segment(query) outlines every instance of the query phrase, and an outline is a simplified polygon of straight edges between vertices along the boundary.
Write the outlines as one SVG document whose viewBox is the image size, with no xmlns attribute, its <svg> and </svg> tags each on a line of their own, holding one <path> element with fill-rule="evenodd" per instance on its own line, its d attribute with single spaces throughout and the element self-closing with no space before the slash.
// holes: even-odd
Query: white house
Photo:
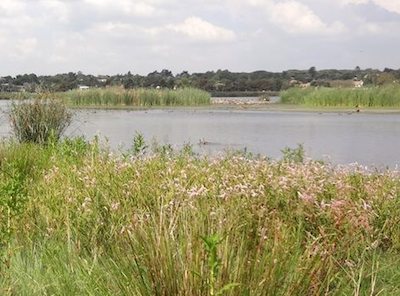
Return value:
<svg viewBox="0 0 400 296">
<path fill-rule="evenodd" d="M 303 89 L 308 88 L 311 86 L 311 83 L 309 82 L 305 83 L 300 83 L 299 87 Z"/>
<path fill-rule="evenodd" d="M 353 83 L 354 88 L 359 88 L 363 87 L 364 82 L 361 80 L 354 80 Z"/>
</svg>

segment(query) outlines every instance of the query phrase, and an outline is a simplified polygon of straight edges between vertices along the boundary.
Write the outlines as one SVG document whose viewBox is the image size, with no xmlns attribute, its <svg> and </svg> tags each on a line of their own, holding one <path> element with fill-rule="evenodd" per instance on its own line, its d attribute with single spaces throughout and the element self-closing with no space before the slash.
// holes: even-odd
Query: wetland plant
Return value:
<svg viewBox="0 0 400 296">
<path fill-rule="evenodd" d="M 303 144 L 297 144 L 299 145 L 295 148 L 285 147 L 285 148 L 281 150 L 283 157 L 282 156 L 282 161 L 287 162 L 300 163 L 304 163 L 305 159 L 305 150 Z"/>
<path fill-rule="evenodd" d="M 71 122 L 72 116 L 71 112 L 67 109 L 66 105 L 60 101 L 52 99 L 42 99 L 36 98 L 36 99 L 13 102 L 9 112 L 9 116 L 13 133 L 19 142 L 30 142 L 40 144 L 44 144 L 49 142 L 49 140 L 58 141 Z"/>
<path fill-rule="evenodd" d="M 205 91 L 193 88 L 184 88 L 175 90 L 163 89 L 147 89 L 143 88 L 133 89 L 126 89 L 114 87 L 115 88 L 100 89 L 102 88 L 90 89 L 85 91 L 75 90 L 60 94 L 59 95 L 68 101 L 70 105 L 81 106 L 127 106 L 140 107 L 163 106 L 184 106 L 207 105 L 211 103 L 210 94 Z"/>
<path fill-rule="evenodd" d="M 386 107 L 391 108 L 396 108 L 400 107 L 400 86 L 396 84 L 377 87 L 351 88 L 312 88 L 312 87 L 304 89 L 298 88 L 291 88 L 281 93 L 281 99 L 282 103 L 291 104 L 295 104 L 316 107 L 343 107 L 378 108 Z"/>
</svg>

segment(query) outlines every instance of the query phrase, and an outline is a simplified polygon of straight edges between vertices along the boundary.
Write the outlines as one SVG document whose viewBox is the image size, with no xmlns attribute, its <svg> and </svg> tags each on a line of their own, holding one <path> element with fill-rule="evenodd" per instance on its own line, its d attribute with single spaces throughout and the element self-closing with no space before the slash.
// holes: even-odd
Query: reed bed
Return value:
<svg viewBox="0 0 400 296">
<path fill-rule="evenodd" d="M 131 153 L 115 154 L 99 146 L 97 142 L 89 143 L 82 139 L 66 140 L 50 145 L 2 143 L 0 147 L 0 189 L 2 193 L 0 229 L 1 259 L 0 294 L 6 295 L 284 295 L 400 295 L 400 175 L 398 171 L 377 172 L 355 167 L 339 167 L 287 157 L 281 162 L 239 154 L 226 155 L 212 159 L 193 156 L 188 146 L 181 153 L 161 148 L 158 153 L 145 153 L 145 142 L 136 140 Z"/>
<path fill-rule="evenodd" d="M 34 96 L 34 94 L 27 92 L 0 92 L 0 100 L 24 100 L 29 99 Z"/>
<path fill-rule="evenodd" d="M 67 100 L 69 104 L 77 106 L 136 106 L 143 107 L 158 106 L 187 106 L 206 105 L 211 103 L 210 97 L 209 93 L 198 89 L 188 88 L 173 90 L 161 89 L 163 90 L 141 88 L 137 89 L 126 90 L 122 88 L 109 88 L 105 89 L 97 88 L 83 91 L 75 90 L 60 94 L 60 96 Z"/>
<path fill-rule="evenodd" d="M 389 85 L 391 86 L 371 87 L 359 88 L 355 89 L 347 88 L 310 88 L 304 89 L 296 88 L 292 88 L 282 92 L 281 97 L 283 103 L 292 104 L 297 104 L 309 106 L 324 107 L 353 107 L 357 106 L 362 107 L 378 108 L 383 107 L 396 108 L 400 108 L 400 86 L 396 85 Z"/>
</svg>

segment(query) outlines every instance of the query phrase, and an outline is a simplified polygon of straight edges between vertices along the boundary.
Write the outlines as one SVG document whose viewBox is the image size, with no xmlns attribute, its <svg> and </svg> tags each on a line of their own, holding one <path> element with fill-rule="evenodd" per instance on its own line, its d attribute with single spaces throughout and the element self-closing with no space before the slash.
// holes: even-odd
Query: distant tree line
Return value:
<svg viewBox="0 0 400 296">
<path fill-rule="evenodd" d="M 365 85 L 379 85 L 394 82 L 400 80 L 400 70 L 386 68 L 382 71 L 374 69 L 361 69 L 357 67 L 352 70 L 338 70 L 334 69 L 320 70 L 313 67 L 306 70 L 289 70 L 281 72 L 256 71 L 251 73 L 239 72 L 231 72 L 227 70 L 210 71 L 203 73 L 191 73 L 184 71 L 174 75 L 170 70 L 154 71 L 145 76 L 131 73 L 112 75 L 100 75 L 96 76 L 80 72 L 41 76 L 34 74 L 28 74 L 0 77 L 0 91 L 16 91 L 23 90 L 32 92 L 39 91 L 65 91 L 77 88 L 82 85 L 92 87 L 122 86 L 126 88 L 136 88 L 140 87 L 161 88 L 192 87 L 199 88 L 213 93 L 220 92 L 249 92 L 278 91 L 286 89 L 296 84 L 307 83 L 314 86 L 330 86 L 333 81 L 363 80 Z"/>
</svg>

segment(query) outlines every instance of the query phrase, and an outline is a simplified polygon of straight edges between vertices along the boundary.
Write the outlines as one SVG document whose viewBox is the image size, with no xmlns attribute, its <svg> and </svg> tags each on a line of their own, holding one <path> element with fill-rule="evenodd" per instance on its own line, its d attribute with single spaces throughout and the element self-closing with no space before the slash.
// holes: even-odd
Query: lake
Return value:
<svg viewBox="0 0 400 296">
<path fill-rule="evenodd" d="M 120 146 L 129 147 L 136 132 L 142 133 L 149 144 L 155 139 L 159 144 L 170 144 L 175 148 L 179 149 L 186 143 L 192 143 L 195 151 L 204 154 L 216 154 L 228 149 L 243 150 L 276 158 L 281 157 L 281 149 L 288 147 L 294 148 L 299 144 L 303 144 L 308 157 L 315 159 L 328 160 L 335 164 L 345 164 L 357 162 L 363 165 L 382 167 L 387 166 L 394 167 L 400 164 L 400 114 L 336 113 L 260 111 L 185 109 L 176 109 L 174 110 L 156 110 L 138 111 L 116 110 L 85 110 L 75 111 L 75 119 L 73 124 L 67 131 L 67 136 L 76 136 L 83 135 L 90 140 L 96 135 L 107 138 L 111 147 L 116 148 Z M 0 134 L 8 137 L 10 130 L 7 118 L 4 114 L 0 126 Z M 205 141 L 206 145 L 198 144 Z"/>
<path fill-rule="evenodd" d="M 394 114 L 371 114 L 355 113 L 351 114 L 299 112 L 249 111 L 199 110 L 151 110 L 147 111 L 77 111 L 77 122 L 67 131 L 71 135 L 85 135 L 90 138 L 97 134 L 108 138 L 111 146 L 116 147 L 121 144 L 129 146 L 136 132 L 142 133 L 148 142 L 154 139 L 161 144 L 170 144 L 179 149 L 186 143 L 191 143 L 197 152 L 213 154 L 229 149 L 246 150 L 254 153 L 258 153 L 275 158 L 281 157 L 281 149 L 285 147 L 295 147 L 299 144 L 303 144 L 307 155 L 314 159 L 329 160 L 336 164 L 344 164 L 356 162 L 361 164 L 380 167 L 385 166 L 393 167 L 400 162 L 400 115 Z M 198 145 L 205 140 L 206 145 Z"/>
</svg>

